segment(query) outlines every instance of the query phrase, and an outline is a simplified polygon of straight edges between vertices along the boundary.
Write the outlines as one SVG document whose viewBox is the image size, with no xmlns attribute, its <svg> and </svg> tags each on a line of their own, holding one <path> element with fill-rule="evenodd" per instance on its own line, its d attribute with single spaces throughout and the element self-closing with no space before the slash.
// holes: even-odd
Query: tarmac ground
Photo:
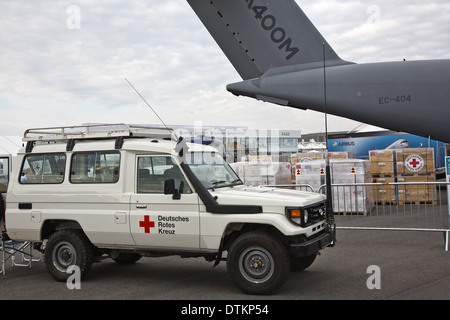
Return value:
<svg viewBox="0 0 450 320">
<path fill-rule="evenodd" d="M 5 275 L 0 275 L 0 287 L 4 293 L 0 296 L 1 300 L 164 300 L 180 301 L 211 300 L 217 301 L 256 300 L 400 300 L 450 300 L 450 252 L 445 252 L 443 232 L 436 232 L 338 230 L 337 246 L 325 249 L 310 268 L 300 273 L 291 273 L 286 283 L 277 294 L 270 296 L 253 296 L 244 294 L 232 283 L 224 261 L 214 268 L 212 263 L 207 262 L 202 258 L 193 258 L 183 259 L 179 257 L 143 258 L 135 264 L 126 266 L 120 265 L 109 259 L 93 264 L 87 279 L 81 283 L 81 289 L 69 289 L 66 283 L 58 283 L 51 278 L 43 262 L 33 262 L 31 267 L 14 267 L 8 262 Z"/>
</svg>

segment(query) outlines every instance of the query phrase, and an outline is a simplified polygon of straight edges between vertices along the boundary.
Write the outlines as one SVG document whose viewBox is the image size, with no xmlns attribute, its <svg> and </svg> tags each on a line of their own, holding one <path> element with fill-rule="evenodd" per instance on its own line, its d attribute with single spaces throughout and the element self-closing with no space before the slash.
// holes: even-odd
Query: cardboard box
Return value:
<svg viewBox="0 0 450 320">
<path fill-rule="evenodd" d="M 397 200 L 397 196 L 396 187 L 395 185 L 390 185 L 390 183 L 394 183 L 396 179 L 392 176 L 393 177 L 387 177 L 373 178 L 373 183 L 381 183 L 384 185 L 376 185 L 374 189 L 374 191 L 373 200 L 377 203 L 383 203 L 392 202 Z"/>
<path fill-rule="evenodd" d="M 430 148 L 411 148 L 407 149 L 399 149 L 395 150 L 396 157 L 397 161 L 405 161 L 409 156 L 414 155 L 418 155 L 425 159 L 426 160 L 434 160 L 434 149 Z"/>
<path fill-rule="evenodd" d="M 393 150 L 372 150 L 374 151 L 369 151 L 369 158 L 371 162 L 393 162 L 394 160 L 394 154 Z"/>
<path fill-rule="evenodd" d="M 379 204 L 382 203 L 390 204 L 391 203 L 396 203 L 398 200 L 398 194 L 395 189 L 395 186 L 386 186 L 378 189 L 374 197 L 374 201 Z"/>
<path fill-rule="evenodd" d="M 430 174 L 435 173 L 434 149 L 430 148 L 412 148 L 410 149 L 382 150 L 369 151 L 369 153 L 371 164 L 371 171 L 373 175 L 385 175 L 387 174 L 397 176 L 407 175 Z"/>
<path fill-rule="evenodd" d="M 320 160 L 324 158 L 324 154 L 322 153 L 316 152 L 318 153 L 304 153 L 292 154 L 291 157 L 291 163 L 294 165 L 298 163 L 308 162 L 316 160 Z"/>
<path fill-rule="evenodd" d="M 375 150 L 369 151 L 370 165 L 370 170 L 373 175 L 393 175 L 395 168 L 395 162 L 394 154 L 393 150 Z"/>
<path fill-rule="evenodd" d="M 398 176 L 403 175 L 430 174 L 435 172 L 434 149 L 416 148 L 411 149 L 403 149 L 395 150 L 396 158 L 396 168 Z"/>
<path fill-rule="evenodd" d="M 357 153 L 355 152 L 329 152 L 328 155 L 329 159 L 356 159 L 357 155 Z"/>
<path fill-rule="evenodd" d="M 262 185 L 291 184 L 291 164 L 288 162 L 237 162 L 230 165 L 244 183 L 248 185 Z"/>
<path fill-rule="evenodd" d="M 394 175 L 394 171 L 395 167 L 394 165 L 394 161 L 385 161 L 383 162 L 370 162 L 370 168 L 372 175 Z"/>
<path fill-rule="evenodd" d="M 260 162 L 288 162 L 288 156 L 286 155 L 246 155 L 242 157 L 242 162 L 253 162 L 251 163 Z"/>
<path fill-rule="evenodd" d="M 428 185 L 424 183 L 431 182 L 435 182 L 435 175 L 434 175 L 422 176 L 411 176 L 399 177 L 397 178 L 398 182 L 413 183 L 418 183 L 414 185 L 398 185 L 398 200 L 405 203 L 412 203 L 414 204 L 429 203 L 437 200 L 437 191 L 435 185 Z"/>
</svg>

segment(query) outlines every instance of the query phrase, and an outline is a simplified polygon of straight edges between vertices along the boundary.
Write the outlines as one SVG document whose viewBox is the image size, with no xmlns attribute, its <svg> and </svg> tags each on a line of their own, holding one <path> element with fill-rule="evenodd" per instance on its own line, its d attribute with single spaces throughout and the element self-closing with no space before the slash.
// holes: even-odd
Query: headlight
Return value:
<svg viewBox="0 0 450 320">
<path fill-rule="evenodd" d="M 310 205 L 306 207 L 288 207 L 285 209 L 286 215 L 291 221 L 297 225 L 304 227 L 317 223 L 326 219 L 326 212 L 325 203 L 317 203 L 319 204 Z"/>
<path fill-rule="evenodd" d="M 319 211 L 319 213 L 321 217 L 325 217 L 326 213 L 326 212 L 325 208 L 320 208 Z"/>
<path fill-rule="evenodd" d="M 286 214 L 289 219 L 296 224 L 301 226 L 305 226 L 308 222 L 309 219 L 308 210 L 300 208 L 286 208 Z"/>
</svg>

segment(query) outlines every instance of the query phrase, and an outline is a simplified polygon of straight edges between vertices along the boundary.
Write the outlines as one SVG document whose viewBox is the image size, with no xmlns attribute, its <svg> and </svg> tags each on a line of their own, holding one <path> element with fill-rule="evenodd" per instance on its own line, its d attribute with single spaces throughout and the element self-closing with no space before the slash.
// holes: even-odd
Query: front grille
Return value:
<svg viewBox="0 0 450 320">
<path fill-rule="evenodd" d="M 322 221 L 326 219 L 326 206 L 325 202 L 323 202 L 304 208 L 309 211 L 308 212 L 308 221 L 306 225 L 307 226 L 313 225 Z"/>
</svg>

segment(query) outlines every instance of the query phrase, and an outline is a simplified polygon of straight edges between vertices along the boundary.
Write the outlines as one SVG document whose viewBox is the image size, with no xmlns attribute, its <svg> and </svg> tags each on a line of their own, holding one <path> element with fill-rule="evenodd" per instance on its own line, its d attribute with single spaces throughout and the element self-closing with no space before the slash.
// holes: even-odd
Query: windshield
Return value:
<svg viewBox="0 0 450 320">
<path fill-rule="evenodd" d="M 188 153 L 186 157 L 186 161 L 192 171 L 206 188 L 208 189 L 238 185 L 243 184 L 237 175 L 218 153 L 214 152 L 196 152 L 192 153 Z"/>
</svg>

